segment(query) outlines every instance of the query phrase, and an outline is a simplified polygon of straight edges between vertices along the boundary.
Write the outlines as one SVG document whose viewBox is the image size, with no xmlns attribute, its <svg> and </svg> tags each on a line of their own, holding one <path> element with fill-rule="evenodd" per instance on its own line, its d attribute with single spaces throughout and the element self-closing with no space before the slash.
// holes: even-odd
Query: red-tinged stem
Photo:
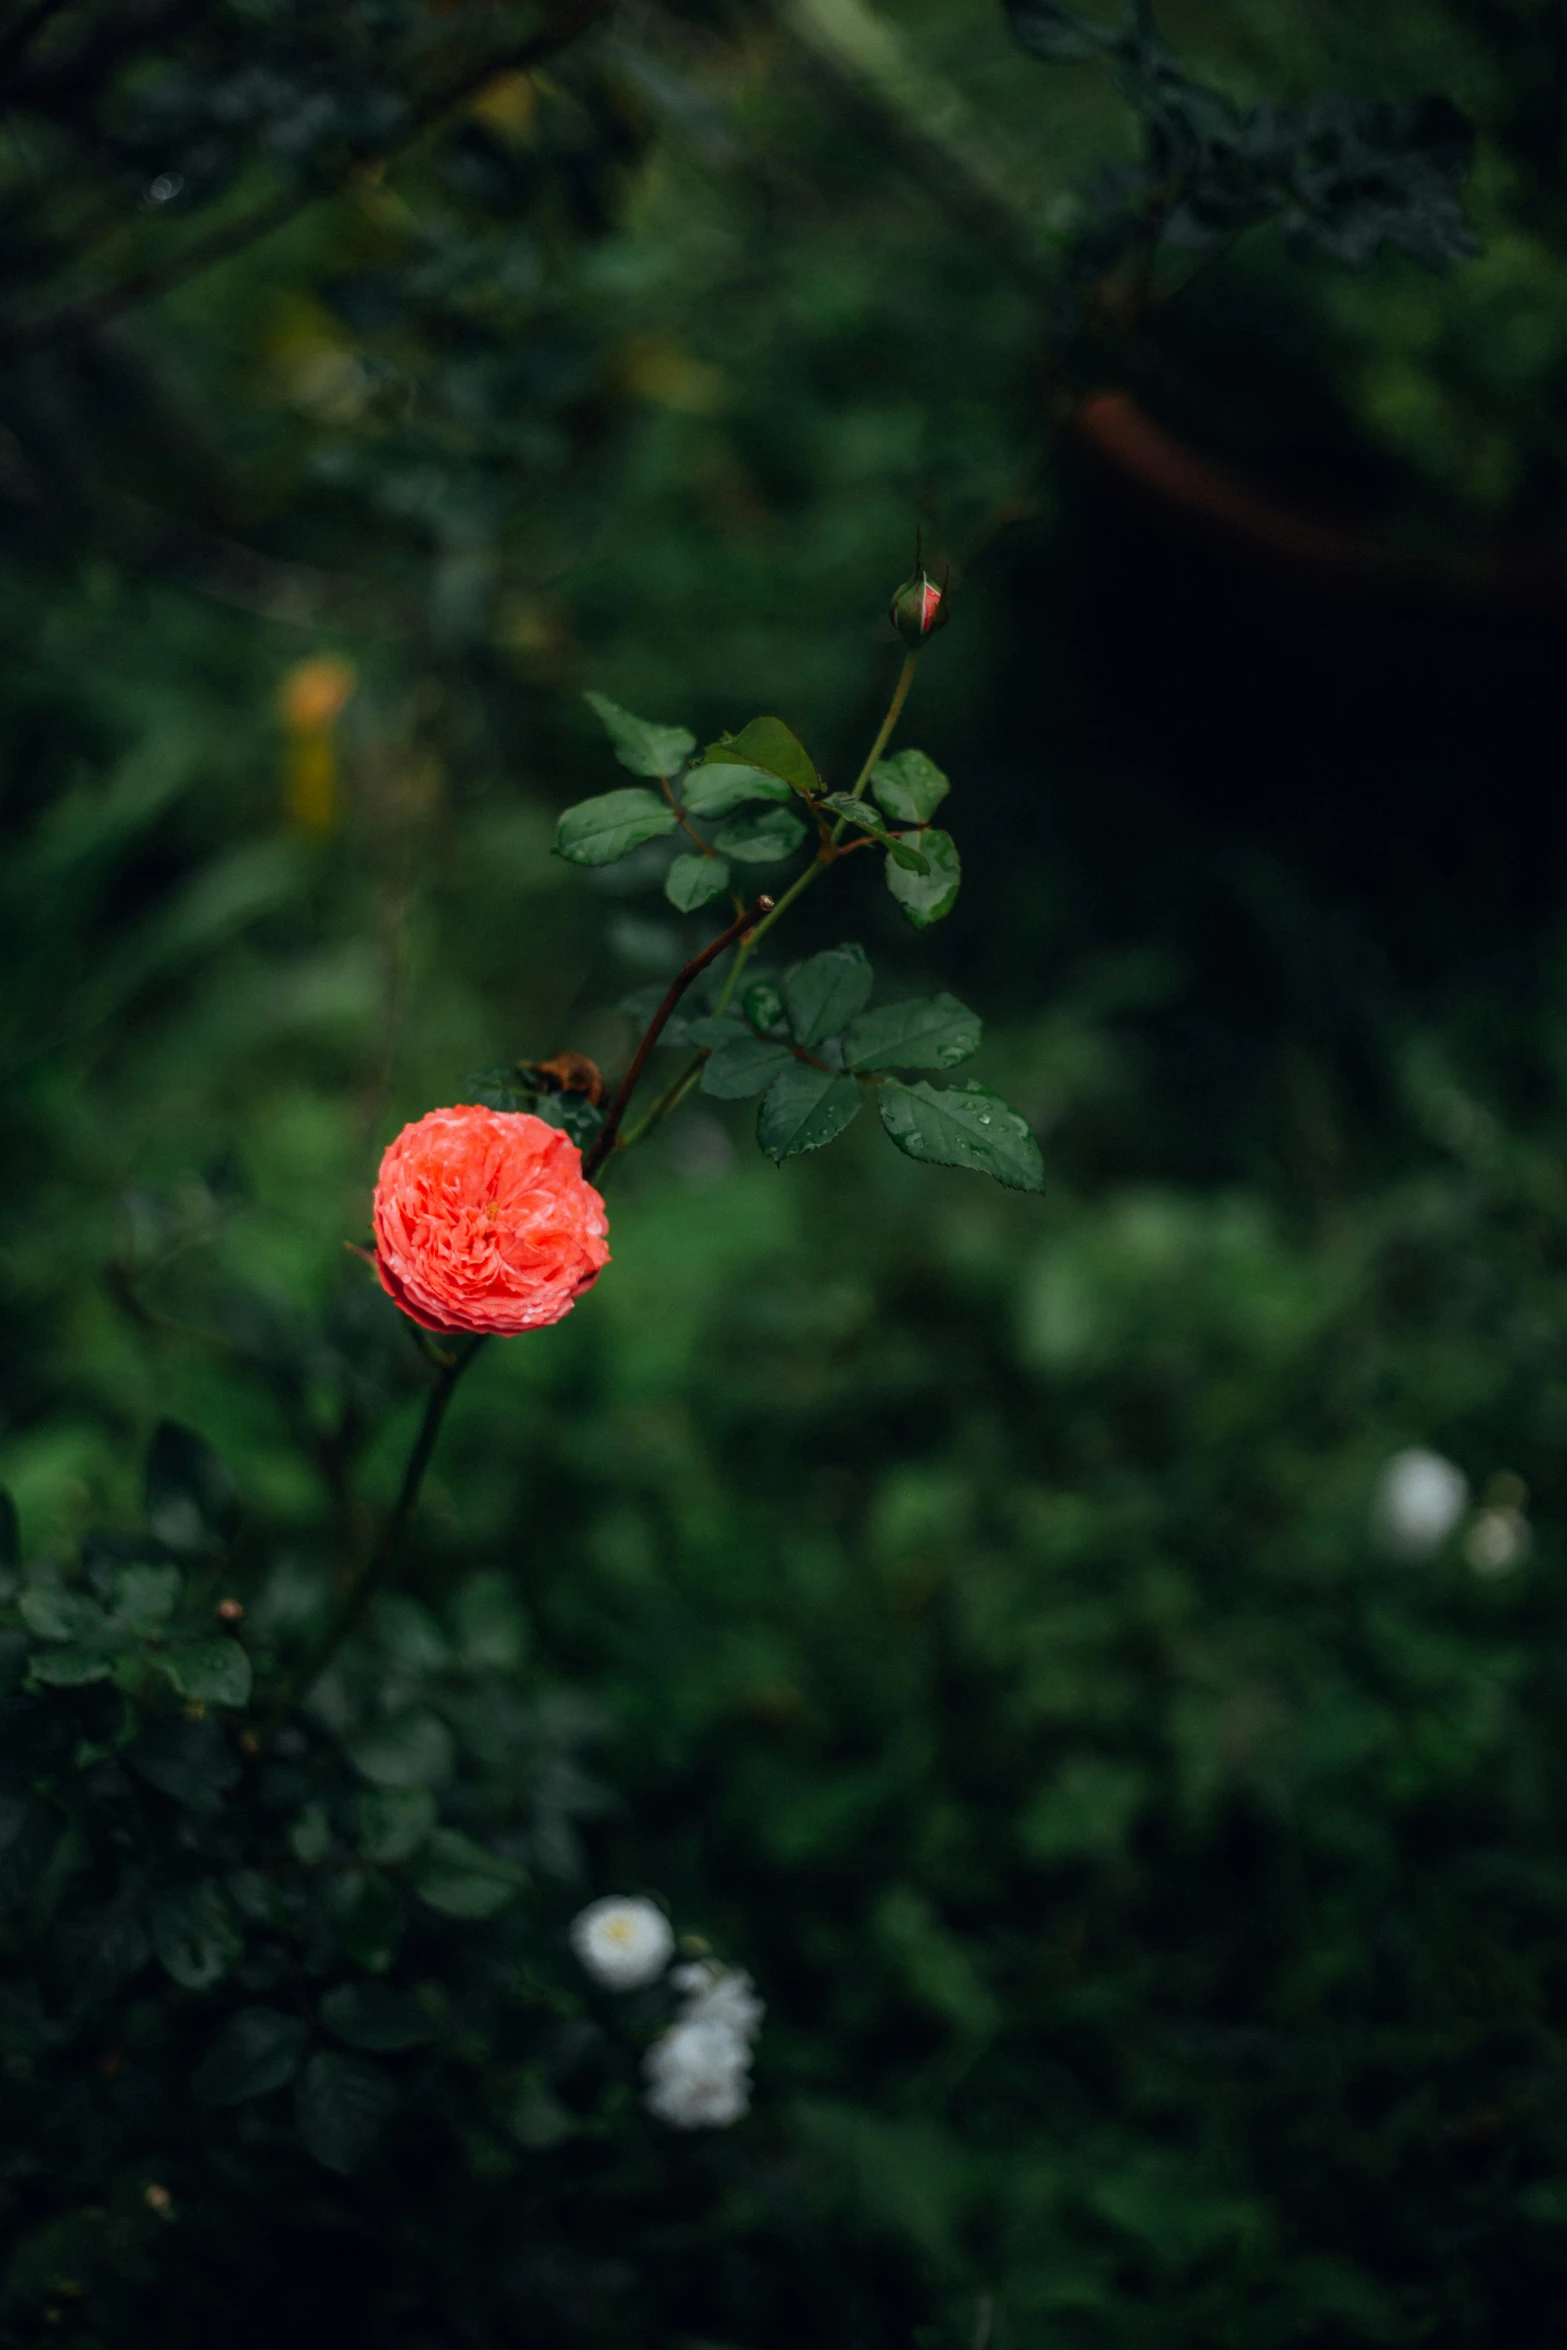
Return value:
<svg viewBox="0 0 1567 2350">
<path fill-rule="evenodd" d="M 664 1028 L 690 985 L 712 962 L 771 913 L 774 901 L 764 894 L 677 973 L 644 1034 L 608 1110 L 601 1131 L 583 1160 L 582 1173 L 591 1182 L 617 1145 L 619 1129 L 647 1063 Z"/>
</svg>

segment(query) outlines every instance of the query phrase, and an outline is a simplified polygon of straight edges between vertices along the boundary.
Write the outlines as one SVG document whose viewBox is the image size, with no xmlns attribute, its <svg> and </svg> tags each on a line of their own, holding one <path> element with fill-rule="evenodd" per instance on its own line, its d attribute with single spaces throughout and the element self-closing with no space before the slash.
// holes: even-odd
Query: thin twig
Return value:
<svg viewBox="0 0 1567 2350">
<path fill-rule="evenodd" d="M 677 973 L 643 1036 L 607 1112 L 600 1132 L 583 1161 L 582 1173 L 590 1182 L 616 1146 L 619 1127 L 649 1058 L 663 1029 L 689 986 L 714 960 L 771 913 L 774 901 L 764 894 Z"/>
</svg>

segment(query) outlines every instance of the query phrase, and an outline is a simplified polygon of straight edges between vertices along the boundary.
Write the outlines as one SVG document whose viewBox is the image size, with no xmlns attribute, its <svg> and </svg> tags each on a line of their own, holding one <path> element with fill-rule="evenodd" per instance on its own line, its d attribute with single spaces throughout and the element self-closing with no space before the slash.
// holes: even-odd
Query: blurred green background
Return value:
<svg viewBox="0 0 1567 2350">
<path fill-rule="evenodd" d="M 1443 93 L 1479 126 L 1465 206 L 1481 251 L 1442 273 L 1388 250 L 1350 271 L 1257 228 L 1131 320 L 1063 324 L 1052 277 L 1096 171 L 1133 153 L 1133 120 L 1101 68 L 1025 57 L 992 0 L 806 8 L 622 8 L 538 72 L 487 81 L 431 138 L 93 332 L 11 351 L 0 397 L 4 1476 L 37 1552 L 131 1513 L 152 1423 L 185 1420 L 233 1464 L 254 1559 L 317 1556 L 387 1499 L 413 1422 L 418 1364 L 358 1259 L 377 1156 L 395 1129 L 496 1063 L 576 1047 L 618 1067 L 632 1038 L 610 1007 L 702 939 L 621 868 L 585 877 L 549 854 L 558 808 L 618 781 L 582 690 L 707 735 L 776 710 L 842 784 L 874 727 L 896 663 L 880 614 L 915 545 L 954 563 L 953 624 L 924 659 L 903 733 L 948 769 L 966 889 L 952 922 L 917 939 L 856 866 L 807 902 L 790 945 L 864 937 L 891 993 L 952 985 L 986 1017 L 980 1075 L 1026 1109 L 1047 1150 L 1043 1203 L 902 1161 L 866 1132 L 777 1172 L 752 1147 L 748 1110 L 698 1102 L 616 1177 L 610 1273 L 562 1327 L 488 1352 L 457 1403 L 422 1514 L 421 1587 L 498 1565 L 526 1597 L 535 1671 L 589 1722 L 599 1805 L 559 1863 L 583 1893 L 647 1889 L 754 1974 L 769 2004 L 754 2116 L 721 2141 L 582 2176 L 579 2227 L 517 2286 L 520 2339 L 729 2350 L 788 2344 L 1011 2346 L 1555 2342 L 1567 2265 L 1566 1512 L 1567 970 L 1558 753 L 1567 429 L 1567 22 L 1554 0 L 1169 0 L 1164 37 L 1236 101 Z M 15 318 L 138 266 L 196 185 L 160 197 L 157 107 L 134 188 L 24 89 L 5 178 Z M 1449 1455 L 1516 1538 L 1502 1563 L 1472 1516 L 1420 1558 L 1391 1556 L 1371 1522 L 1378 1472 L 1411 1444 Z M 333 656 L 358 680 L 311 782 L 279 698 L 300 663 Z M 577 2160 L 565 2089 L 529 2162 Z M 202 10 L 159 30 L 199 77 Z"/>
</svg>

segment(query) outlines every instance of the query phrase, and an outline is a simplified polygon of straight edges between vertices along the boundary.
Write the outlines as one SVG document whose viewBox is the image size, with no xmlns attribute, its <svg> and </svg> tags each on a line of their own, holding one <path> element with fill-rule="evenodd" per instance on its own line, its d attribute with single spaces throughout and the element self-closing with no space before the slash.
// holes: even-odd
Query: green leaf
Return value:
<svg viewBox="0 0 1567 2350">
<path fill-rule="evenodd" d="M 887 815 L 904 825 L 925 826 L 951 789 L 947 776 L 921 751 L 909 749 L 879 763 L 873 772 L 871 788 Z"/>
<path fill-rule="evenodd" d="M 872 969 L 863 949 L 858 944 L 847 944 L 818 954 L 794 966 L 784 977 L 784 996 L 793 1033 L 800 1044 L 809 1047 L 842 1030 L 867 1003 L 874 983 Z"/>
<path fill-rule="evenodd" d="M 583 697 L 599 718 L 610 737 L 617 760 L 632 773 L 653 778 L 672 778 L 696 747 L 694 735 L 682 728 L 662 725 L 638 718 L 604 695 L 589 690 Z"/>
<path fill-rule="evenodd" d="M 330 1819 L 322 1803 L 313 1801 L 306 1804 L 288 1832 L 288 1841 L 291 1849 L 303 1866 L 313 1868 L 325 1861 L 332 1852 L 334 1840 Z"/>
<path fill-rule="evenodd" d="M 174 1719 L 154 1720 L 127 1751 L 126 1758 L 138 1774 L 169 1797 L 197 1813 L 210 1815 L 220 1809 L 223 1795 L 240 1776 L 240 1766 L 225 1735 L 214 1720 Z"/>
<path fill-rule="evenodd" d="M 673 860 L 665 880 L 665 896 L 680 912 L 692 912 L 728 888 L 729 868 L 723 857 L 683 852 Z"/>
<path fill-rule="evenodd" d="M 25 1794 L 0 1796 L 0 1916 L 19 1905 L 28 1895 L 58 1837 L 59 1819 L 43 1803 Z"/>
<path fill-rule="evenodd" d="M 210 2107 L 231 2106 L 268 2093 L 284 2085 L 293 2075 L 307 2036 L 304 2021 L 259 2004 L 240 2009 L 217 2035 L 197 2069 L 191 2085 L 198 2103 Z"/>
<path fill-rule="evenodd" d="M 237 1490 L 226 1464 L 197 1432 L 167 1419 L 158 1425 L 149 1450 L 145 1475 L 145 1511 L 148 1525 L 159 1540 L 175 1551 L 195 1556 L 224 1546 L 235 1534 L 239 1518 Z"/>
<path fill-rule="evenodd" d="M 452 1604 L 451 1613 L 462 1663 L 472 1670 L 507 1672 L 519 1665 L 526 1651 L 528 1634 L 527 1616 L 507 1575 L 495 1569 L 477 1574 L 461 1587 Z"/>
<path fill-rule="evenodd" d="M 289 1921 L 289 1910 L 278 1886 L 262 1871 L 254 1868 L 241 1868 L 230 1871 L 225 1879 L 225 1888 L 241 1915 L 253 1923 L 276 1929 L 286 1927 Z"/>
<path fill-rule="evenodd" d="M 880 816 L 863 801 L 848 794 L 834 794 L 824 804 L 870 837 L 883 845 L 893 860 L 909 871 L 928 873 L 928 864 L 922 852 L 888 831 Z"/>
<path fill-rule="evenodd" d="M 21 1563 L 21 1547 L 20 1524 L 15 1502 L 8 1488 L 0 1487 L 0 1569 L 14 1568 Z"/>
<path fill-rule="evenodd" d="M 776 1161 L 824 1146 L 845 1129 L 861 1107 L 862 1090 L 858 1080 L 841 1072 L 818 1069 L 806 1062 L 794 1061 L 773 1080 L 759 1108 L 756 1135 L 761 1148 Z"/>
<path fill-rule="evenodd" d="M 1008 1187 L 1036 1193 L 1044 1189 L 1043 1165 L 1038 1143 L 1022 1115 L 987 1088 L 973 1084 L 938 1091 L 923 1081 L 907 1086 L 893 1080 L 878 1088 L 878 1105 L 887 1134 L 908 1156 L 924 1162 L 982 1171 Z"/>
<path fill-rule="evenodd" d="M 582 1096 L 569 1094 L 553 1095 L 546 1094 L 535 1098 L 527 1107 L 543 1121 L 568 1134 L 581 1150 L 586 1150 L 602 1128 L 603 1110 Z"/>
<path fill-rule="evenodd" d="M 139 1637 L 155 1636 L 165 1627 L 179 1603 L 184 1579 L 178 1566 L 133 1564 L 119 1569 L 113 1579 L 114 1624 Z"/>
<path fill-rule="evenodd" d="M 436 1823 L 437 1811 L 435 1797 L 423 1788 L 360 1793 L 356 1811 L 359 1850 L 367 1859 L 380 1863 L 397 1863 L 407 1860 L 423 1843 Z"/>
<path fill-rule="evenodd" d="M 151 1904 L 152 1939 L 158 1958 L 172 1979 L 189 1990 L 206 1991 L 222 1979 L 243 1953 L 244 1938 L 220 1889 L 209 1881 L 184 1890 L 161 1894 Z"/>
<path fill-rule="evenodd" d="M 102 1610 L 88 1596 L 51 1584 L 37 1584 L 22 1591 L 17 1604 L 24 1624 L 37 1638 L 50 1641 L 101 1642 L 109 1626 Z"/>
<path fill-rule="evenodd" d="M 787 803 L 795 796 L 785 780 L 754 766 L 713 761 L 711 752 L 708 760 L 692 768 L 682 782 L 680 795 L 687 812 L 699 818 L 715 818 L 732 812 L 736 807 L 759 801 Z"/>
<path fill-rule="evenodd" d="M 482 1919 L 497 1913 L 529 1880 L 520 1865 L 495 1855 L 457 1831 L 437 1827 L 410 1869 L 410 1880 L 421 1899 L 432 1908 L 460 1919 Z"/>
<path fill-rule="evenodd" d="M 190 1700 L 239 1707 L 248 1703 L 252 1687 L 252 1666 L 248 1654 L 235 1640 L 224 1637 L 206 1637 L 173 1642 L 157 1660 L 168 1672 L 176 1688 Z"/>
<path fill-rule="evenodd" d="M 799 817 L 784 808 L 769 808 L 758 814 L 738 817 L 725 824 L 715 836 L 715 847 L 725 855 L 746 863 L 776 862 L 794 854 L 805 835 L 805 825 Z"/>
<path fill-rule="evenodd" d="M 726 1100 L 746 1098 L 762 1092 L 792 1057 L 789 1047 L 741 1032 L 712 1052 L 703 1067 L 700 1090 L 714 1098 Z"/>
<path fill-rule="evenodd" d="M 713 1050 L 749 1033 L 740 1019 L 732 1013 L 699 1016 L 686 1022 L 686 1041 L 690 1045 Z"/>
<path fill-rule="evenodd" d="M 664 836 L 676 830 L 677 818 L 666 802 L 646 789 L 628 787 L 578 803 L 562 812 L 557 828 L 554 852 L 568 861 L 594 867 L 611 864 L 647 840 Z"/>
<path fill-rule="evenodd" d="M 884 839 L 888 836 L 882 816 L 861 797 L 857 797 L 847 792 L 828 794 L 823 803 L 824 808 L 875 837 Z"/>
<path fill-rule="evenodd" d="M 928 862 L 929 871 L 921 876 L 900 867 L 890 856 L 884 870 L 887 887 L 914 928 L 924 928 L 950 913 L 957 897 L 961 880 L 961 865 L 955 844 L 947 832 L 931 827 L 915 833 L 897 835 L 902 843 L 916 842 Z"/>
<path fill-rule="evenodd" d="M 395 2052 L 423 2044 L 433 2036 L 433 2025 L 410 1994 L 379 1982 L 339 1984 L 321 1999 L 318 2010 L 322 2024 L 352 2047 L 378 2052 Z"/>
<path fill-rule="evenodd" d="M 399 1678 L 414 1680 L 446 1671 L 452 1662 L 449 1644 L 432 1610 L 406 1593 L 383 1593 L 374 1612 L 374 1637 Z"/>
<path fill-rule="evenodd" d="M 380 1974 L 389 1968 L 401 1943 L 405 1924 L 403 1904 L 395 1884 L 380 1872 L 351 1868 L 332 1880 L 327 1893 L 327 1912 L 344 1954 L 369 1972 Z"/>
<path fill-rule="evenodd" d="M 433 1787 L 450 1778 L 456 1756 L 451 1732 L 439 1717 L 425 1709 L 410 1709 L 387 1717 L 346 1744 L 349 1756 L 364 1777 L 374 1785 L 391 1788 Z"/>
<path fill-rule="evenodd" d="M 880 1007 L 860 1014 L 844 1033 L 845 1064 L 852 1069 L 876 1069 L 889 1067 L 950 1068 L 969 1058 L 981 1043 L 981 1020 L 956 998 L 946 993 Z"/>
<path fill-rule="evenodd" d="M 727 737 L 707 747 L 702 764 L 723 766 L 746 765 L 778 778 L 802 796 L 813 797 L 820 792 L 820 778 L 804 746 L 790 728 L 776 717 L 761 717 L 750 722 L 737 736 Z"/>
<path fill-rule="evenodd" d="M 763 979 L 753 982 L 746 990 L 742 999 L 742 1008 L 746 1020 L 759 1030 L 769 1030 L 783 1018 L 785 1006 L 781 990 L 772 980 Z"/>
<path fill-rule="evenodd" d="M 77 1687 L 110 1678 L 112 1665 L 100 1649 L 83 1647 L 72 1644 L 35 1652 L 29 1661 L 28 1686 Z"/>
<path fill-rule="evenodd" d="M 373 2154 L 396 2103 L 396 2092 L 383 2070 L 360 2059 L 322 2051 L 311 2057 L 300 2076 L 295 2089 L 295 2118 L 307 2150 L 324 2168 L 346 2175 L 360 2168 Z"/>
</svg>

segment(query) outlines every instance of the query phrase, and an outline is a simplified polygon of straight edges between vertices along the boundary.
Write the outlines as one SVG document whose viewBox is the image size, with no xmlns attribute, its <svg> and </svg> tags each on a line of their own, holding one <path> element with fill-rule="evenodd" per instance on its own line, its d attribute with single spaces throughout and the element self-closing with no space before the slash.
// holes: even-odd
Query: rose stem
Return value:
<svg viewBox="0 0 1567 2350">
<path fill-rule="evenodd" d="M 602 1129 L 582 1162 L 583 1177 L 590 1182 L 616 1146 L 619 1127 L 645 1067 L 663 1029 L 689 986 L 718 956 L 772 912 L 774 900 L 764 894 L 676 974 L 640 1042 L 606 1114 Z"/>
<path fill-rule="evenodd" d="M 324 1633 L 278 1694 L 267 1718 L 265 1735 L 273 1734 L 284 1716 L 307 1695 L 399 1562 L 411 1518 L 456 1385 L 486 1340 L 481 1333 L 458 1354 L 445 1359 L 430 1392 L 393 1511 L 373 1552 L 353 1577 Z M 583 1162 L 583 1176 L 590 1179 L 615 1145 L 618 1129 L 641 1074 L 665 1024 L 694 979 L 732 943 L 771 911 L 773 901 L 765 894 L 678 972 L 642 1039 L 613 1100 L 597 1140 Z"/>
<path fill-rule="evenodd" d="M 326 1630 L 284 1685 L 268 1713 L 264 1736 L 273 1734 L 286 1714 L 307 1695 L 399 1561 L 412 1515 L 448 1408 L 459 1379 L 485 1343 L 484 1335 L 475 1335 L 460 1353 L 446 1358 L 426 1400 L 424 1413 L 393 1510 L 372 1553 L 352 1578 Z"/>
<path fill-rule="evenodd" d="M 825 842 L 812 862 L 801 872 L 744 943 L 720 1000 L 719 1010 L 727 1009 L 746 963 L 761 939 L 835 858 L 849 819 L 840 817 L 829 842 Z M 856 800 L 862 797 L 876 765 L 900 717 L 914 678 L 920 647 L 907 651 L 886 712 L 849 795 Z"/>
</svg>

